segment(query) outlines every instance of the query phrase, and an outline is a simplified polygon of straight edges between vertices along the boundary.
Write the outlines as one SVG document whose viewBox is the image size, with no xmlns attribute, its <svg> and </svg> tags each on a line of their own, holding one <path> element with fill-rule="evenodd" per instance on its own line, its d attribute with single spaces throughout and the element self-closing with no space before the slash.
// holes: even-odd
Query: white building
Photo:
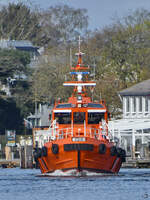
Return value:
<svg viewBox="0 0 150 200">
<path fill-rule="evenodd" d="M 47 129 L 50 125 L 50 121 L 51 115 L 50 115 L 52 110 L 52 106 L 45 104 L 43 104 L 43 105 L 39 103 L 37 108 L 36 109 L 34 114 L 30 113 L 31 114 L 27 117 L 26 122 L 26 127 L 29 128 L 38 127 L 42 128 L 43 127 L 47 127 Z"/>
<path fill-rule="evenodd" d="M 128 155 L 131 155 L 134 159 L 134 157 L 138 157 L 142 158 L 144 157 L 149 158 L 150 156 L 150 79 L 145 81 L 144 81 L 133 86 L 127 89 L 120 91 L 119 94 L 123 104 L 123 119 L 110 122 L 109 125 L 113 138 L 118 140 L 121 146 L 126 149 Z"/>
</svg>

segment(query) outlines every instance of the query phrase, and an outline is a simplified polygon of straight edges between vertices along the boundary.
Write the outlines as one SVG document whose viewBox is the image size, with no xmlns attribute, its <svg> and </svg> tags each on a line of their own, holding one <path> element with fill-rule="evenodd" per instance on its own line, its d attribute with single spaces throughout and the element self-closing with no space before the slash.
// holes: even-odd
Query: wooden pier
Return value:
<svg viewBox="0 0 150 200">
<path fill-rule="evenodd" d="M 0 162 L 0 167 L 5 168 L 9 168 L 20 167 L 20 159 L 9 160 L 1 159 Z"/>
<path fill-rule="evenodd" d="M 132 160 L 128 160 L 124 163 L 122 165 L 123 168 L 150 168 L 150 159 L 130 159 Z"/>
</svg>

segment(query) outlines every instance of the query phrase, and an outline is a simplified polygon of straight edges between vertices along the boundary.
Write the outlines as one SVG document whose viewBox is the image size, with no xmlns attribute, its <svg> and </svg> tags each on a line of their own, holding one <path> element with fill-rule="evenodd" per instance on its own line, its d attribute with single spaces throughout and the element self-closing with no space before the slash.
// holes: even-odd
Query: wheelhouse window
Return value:
<svg viewBox="0 0 150 200">
<path fill-rule="evenodd" d="M 55 113 L 55 120 L 60 124 L 71 124 L 71 113 Z"/>
<path fill-rule="evenodd" d="M 74 124 L 83 124 L 85 120 L 85 112 L 74 112 L 73 115 L 73 120 Z"/>
<path fill-rule="evenodd" d="M 102 121 L 103 118 L 104 120 L 104 113 L 97 113 L 99 112 L 95 113 L 96 112 L 92 113 L 88 113 L 88 124 L 100 124 L 98 123 Z"/>
</svg>

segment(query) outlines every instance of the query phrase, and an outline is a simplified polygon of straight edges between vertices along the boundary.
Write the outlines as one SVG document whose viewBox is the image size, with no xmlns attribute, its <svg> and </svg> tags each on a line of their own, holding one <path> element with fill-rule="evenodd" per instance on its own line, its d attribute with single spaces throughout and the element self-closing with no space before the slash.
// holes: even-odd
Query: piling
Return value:
<svg viewBox="0 0 150 200">
<path fill-rule="evenodd" d="M 30 145 L 26 146 L 25 144 L 25 146 L 21 146 L 21 150 L 20 155 L 21 160 L 20 167 L 24 169 L 29 168 L 33 168 L 33 149 L 32 145 L 28 146 Z"/>
</svg>

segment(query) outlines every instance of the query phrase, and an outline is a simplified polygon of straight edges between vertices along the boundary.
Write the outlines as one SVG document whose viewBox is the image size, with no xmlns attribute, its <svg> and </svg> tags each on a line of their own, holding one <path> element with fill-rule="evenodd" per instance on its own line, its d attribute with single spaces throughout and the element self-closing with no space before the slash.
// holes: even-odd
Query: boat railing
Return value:
<svg viewBox="0 0 150 200">
<path fill-rule="evenodd" d="M 65 128 L 59 129 L 61 128 L 57 128 L 54 130 L 53 128 L 52 137 L 50 137 L 54 140 L 62 139 L 67 138 L 72 136 L 73 137 L 81 137 L 79 136 L 94 138 L 99 140 L 106 139 L 106 132 L 103 131 L 99 128 L 92 128 L 86 127 L 86 129 L 80 128 L 74 129 L 71 127 L 67 128 Z"/>
</svg>

